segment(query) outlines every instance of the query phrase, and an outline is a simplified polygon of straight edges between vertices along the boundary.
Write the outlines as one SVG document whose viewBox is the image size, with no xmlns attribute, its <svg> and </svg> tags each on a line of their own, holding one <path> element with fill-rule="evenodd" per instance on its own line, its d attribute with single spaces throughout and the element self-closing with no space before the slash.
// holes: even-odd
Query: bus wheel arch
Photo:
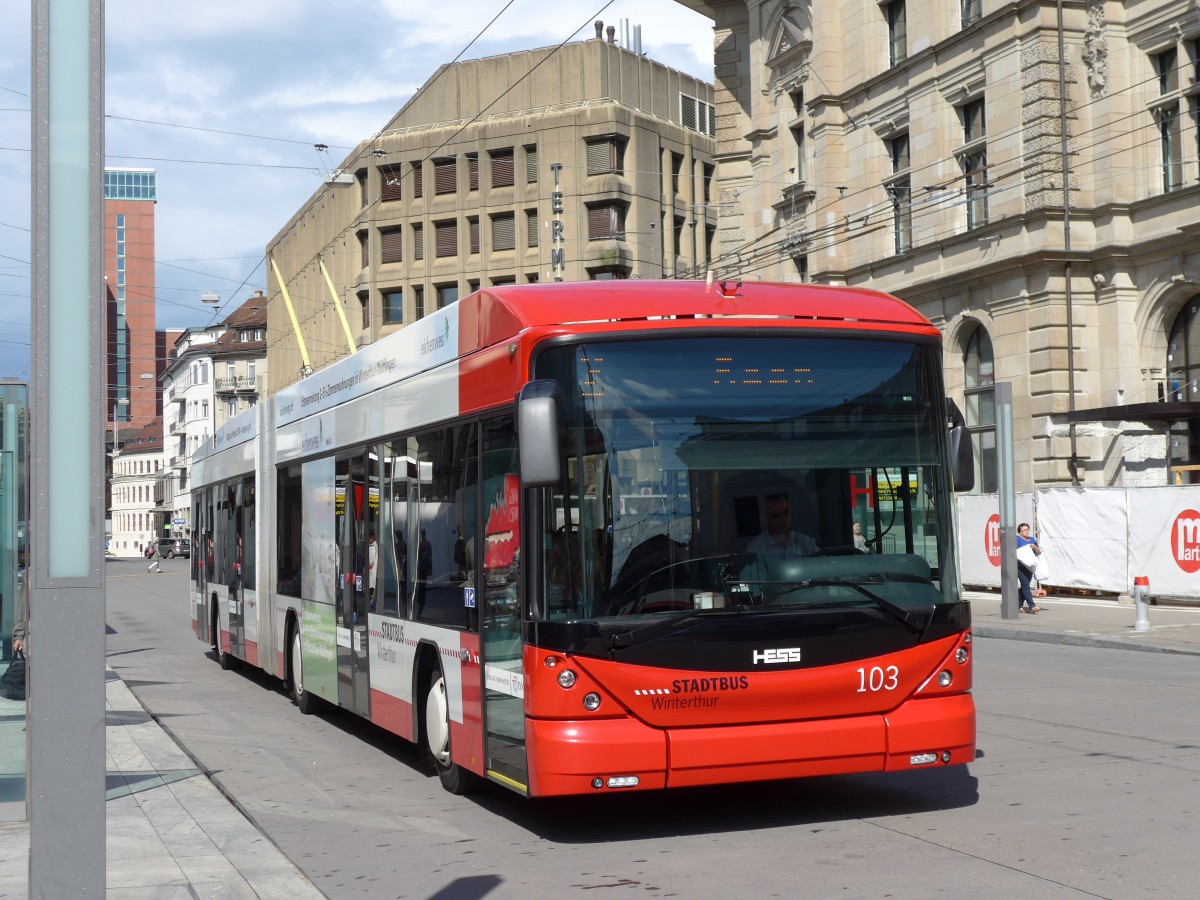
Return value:
<svg viewBox="0 0 1200 900">
<path fill-rule="evenodd" d="M 436 647 L 423 642 L 418 651 L 417 688 L 416 696 L 421 699 L 415 727 L 421 754 L 427 766 L 437 773 L 444 788 L 451 793 L 458 795 L 466 794 L 477 788 L 481 780 L 478 775 L 453 762 L 451 752 L 449 709 L 444 676 Z"/>
</svg>

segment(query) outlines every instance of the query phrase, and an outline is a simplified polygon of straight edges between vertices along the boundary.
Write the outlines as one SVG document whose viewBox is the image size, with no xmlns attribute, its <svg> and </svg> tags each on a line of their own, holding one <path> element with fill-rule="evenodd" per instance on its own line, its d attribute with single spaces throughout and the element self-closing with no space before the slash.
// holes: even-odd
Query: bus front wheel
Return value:
<svg viewBox="0 0 1200 900">
<path fill-rule="evenodd" d="M 309 715 L 315 712 L 317 701 L 315 697 L 305 689 L 303 671 L 302 642 L 298 626 L 293 632 L 291 644 L 292 692 L 292 698 L 300 712 L 305 715 Z"/>
<path fill-rule="evenodd" d="M 450 747 L 449 712 L 444 679 L 440 671 L 435 675 L 425 701 L 425 734 L 426 752 L 431 759 L 444 788 L 453 794 L 460 795 L 468 793 L 478 785 L 478 776 L 452 762 Z"/>
</svg>

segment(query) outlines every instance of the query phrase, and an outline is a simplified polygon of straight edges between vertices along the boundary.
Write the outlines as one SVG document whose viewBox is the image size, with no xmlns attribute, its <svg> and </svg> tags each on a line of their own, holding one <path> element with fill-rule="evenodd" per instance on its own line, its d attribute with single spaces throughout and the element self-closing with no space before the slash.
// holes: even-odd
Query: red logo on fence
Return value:
<svg viewBox="0 0 1200 900">
<path fill-rule="evenodd" d="M 1192 509 L 1188 509 L 1181 512 L 1174 521 L 1171 533 L 1171 549 L 1176 562 L 1183 571 L 1190 573 L 1200 572 L 1200 513 Z"/>
<path fill-rule="evenodd" d="M 998 514 L 992 514 L 985 524 L 984 545 L 989 562 L 996 567 L 1000 567 L 1001 559 L 1000 520 Z"/>
</svg>

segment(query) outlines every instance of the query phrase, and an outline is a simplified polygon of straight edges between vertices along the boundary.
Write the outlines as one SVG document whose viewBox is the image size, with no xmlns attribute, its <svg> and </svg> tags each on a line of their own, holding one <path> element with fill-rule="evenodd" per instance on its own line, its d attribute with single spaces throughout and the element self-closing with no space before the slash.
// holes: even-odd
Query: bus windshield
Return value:
<svg viewBox="0 0 1200 900">
<path fill-rule="evenodd" d="M 536 377 L 557 381 L 566 398 L 562 436 L 563 480 L 559 487 L 542 489 L 534 520 L 532 617 L 546 621 L 699 615 L 862 606 L 918 627 L 937 604 L 959 602 L 953 547 L 944 399 L 937 346 L 932 340 L 814 335 L 778 336 L 762 332 L 682 338 L 672 337 L 559 344 L 543 350 L 536 362 Z"/>
</svg>

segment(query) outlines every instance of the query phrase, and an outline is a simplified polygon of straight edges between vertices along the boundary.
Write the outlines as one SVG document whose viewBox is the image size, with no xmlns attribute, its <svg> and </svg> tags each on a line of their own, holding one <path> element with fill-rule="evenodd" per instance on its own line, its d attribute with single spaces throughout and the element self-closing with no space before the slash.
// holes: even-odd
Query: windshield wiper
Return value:
<svg viewBox="0 0 1200 900">
<path fill-rule="evenodd" d="M 825 579 L 796 582 L 776 595 L 780 597 L 793 592 L 818 587 L 849 587 L 873 602 L 877 607 L 897 620 L 912 632 L 920 634 L 927 628 L 935 610 L 935 604 L 931 603 L 913 609 L 898 605 L 869 589 L 860 581 L 849 579 Z M 824 604 L 809 604 L 815 606 Z"/>
<path fill-rule="evenodd" d="M 609 647 L 613 650 L 624 649 L 664 635 L 699 619 L 727 614 L 731 612 L 740 613 L 748 609 L 742 605 L 712 609 L 695 609 L 686 611 L 643 627 L 613 634 L 609 638 Z"/>
</svg>

